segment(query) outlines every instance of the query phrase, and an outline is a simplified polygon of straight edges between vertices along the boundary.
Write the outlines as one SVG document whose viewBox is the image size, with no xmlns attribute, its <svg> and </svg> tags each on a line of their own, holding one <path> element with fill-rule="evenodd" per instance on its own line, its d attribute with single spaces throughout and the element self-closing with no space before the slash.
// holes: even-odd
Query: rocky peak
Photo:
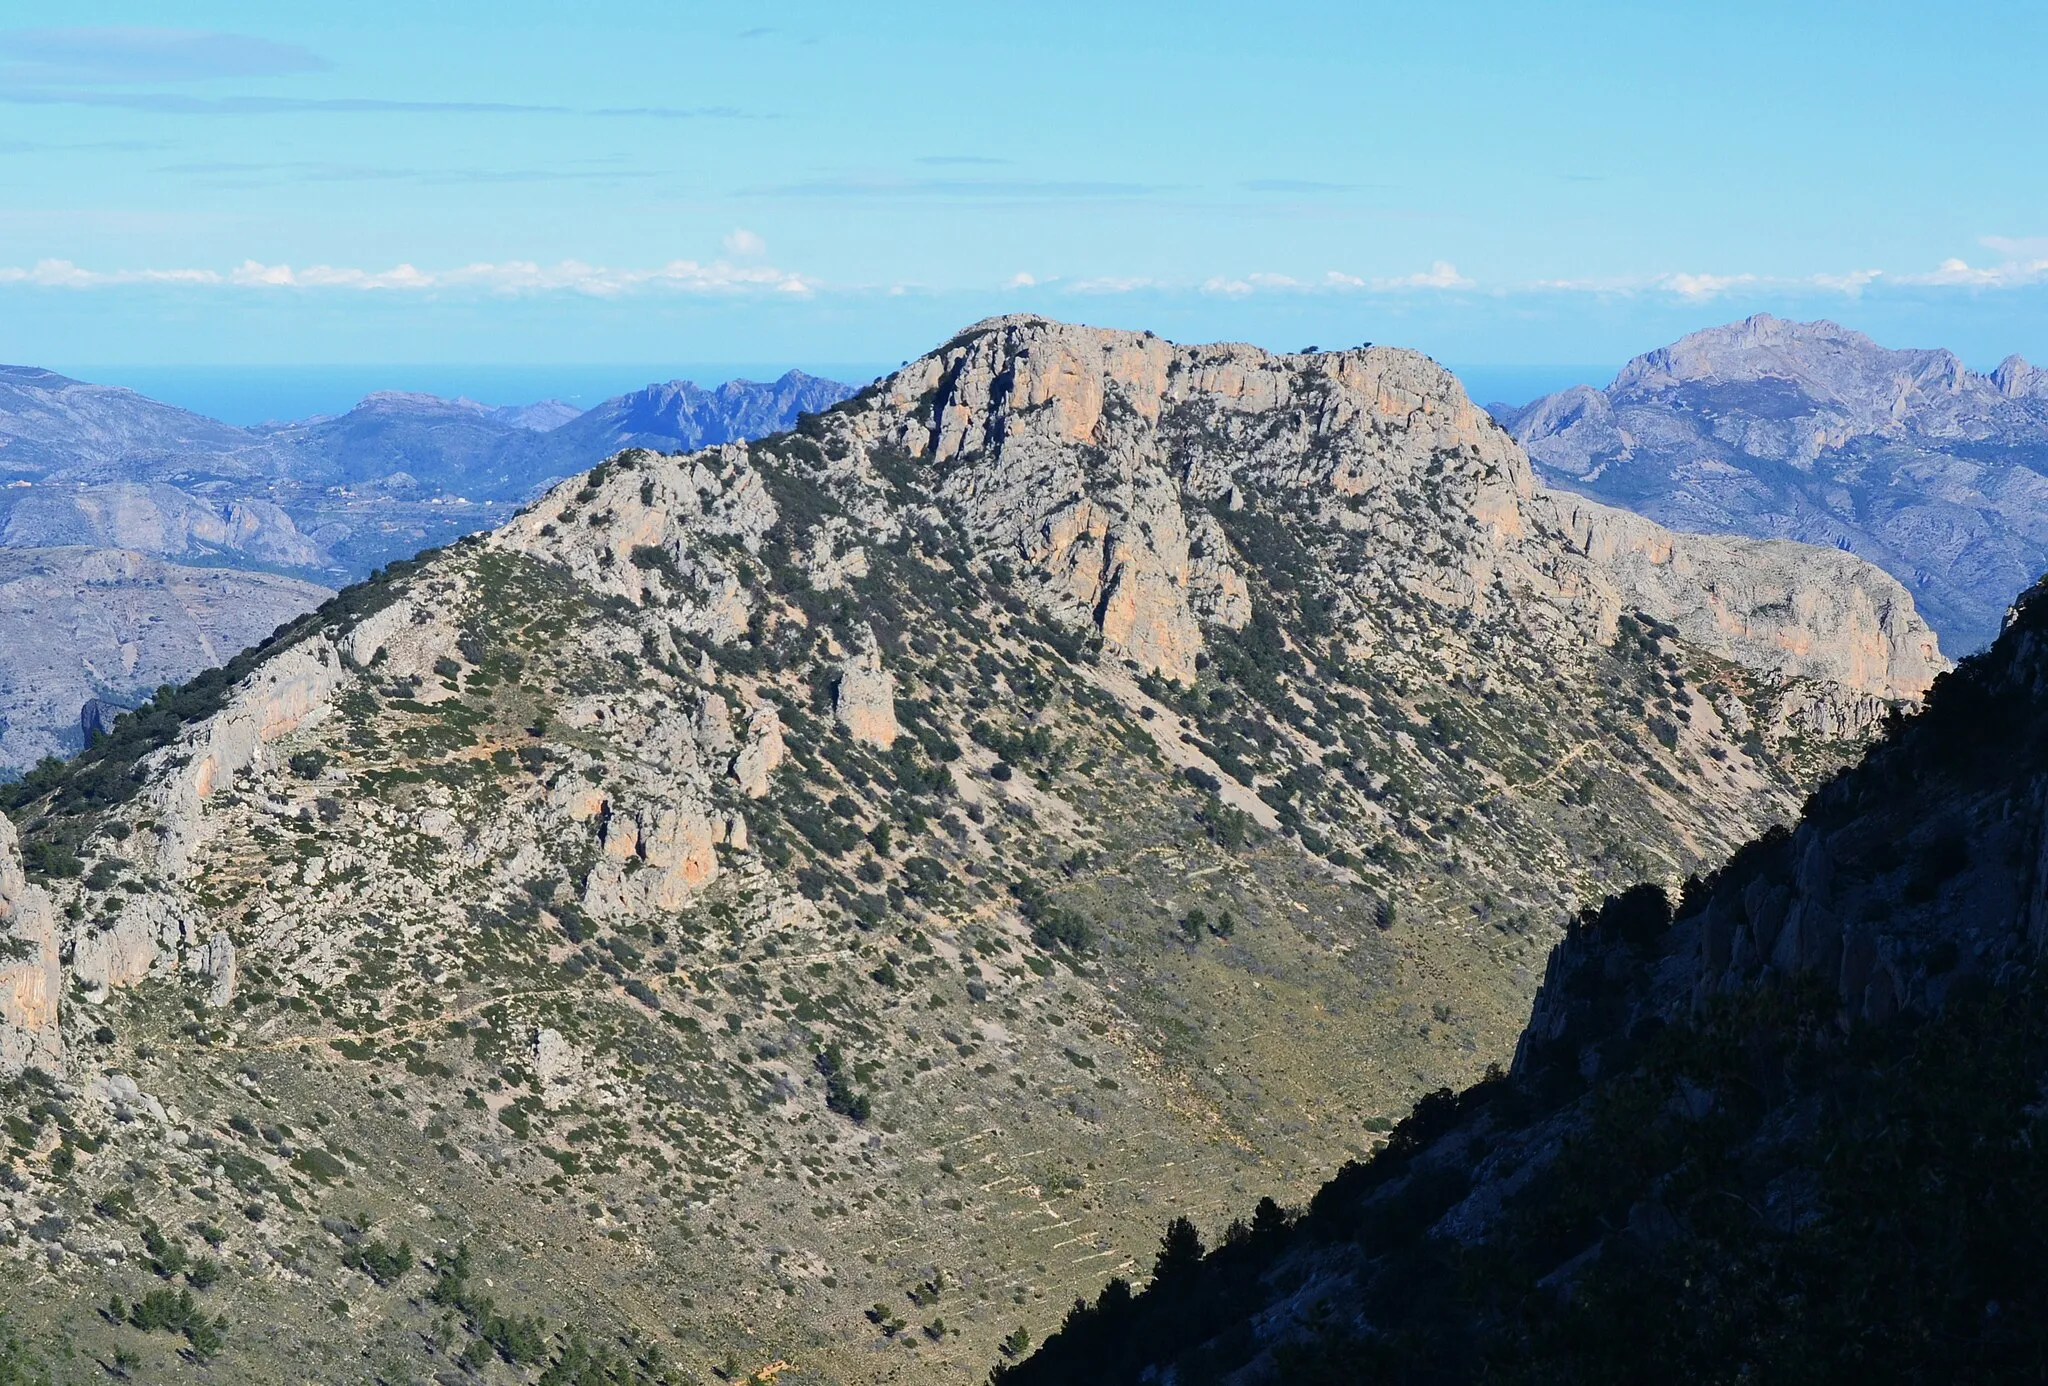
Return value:
<svg viewBox="0 0 2048 1386">
<path fill-rule="evenodd" d="M 1827 320 L 1795 322 L 1760 313 L 1740 322 L 1695 332 L 1668 346 L 1635 358 L 1618 374 L 1610 391 L 1619 395 L 1664 390 L 1695 383 L 1724 384 L 1775 381 L 1794 386 L 1817 403 L 1841 407 L 1857 417 L 1902 418 L 1931 397 L 1983 386 L 1981 381 L 1947 350 L 1889 350 L 1864 335 Z"/>
<path fill-rule="evenodd" d="M 1798 323 L 1760 316 L 1696 333 L 1632 361 L 1605 391 L 1578 386 L 1501 415 L 1548 481 L 1631 508 L 1673 528 L 1829 543 L 1869 558 L 1906 583 L 1954 653 L 1979 648 L 1993 636 L 2006 602 L 2048 562 L 2036 521 L 2042 506 L 2041 459 L 2048 456 L 2048 392 L 2040 372 L 2014 357 L 1988 376 L 1974 374 L 1947 350 L 1889 350 L 1832 322 Z"/>
<path fill-rule="evenodd" d="M 1994 370 L 1989 378 L 2000 394 L 2012 398 L 2048 396 L 2048 372 L 2031 364 L 2017 353 L 2005 358 Z"/>
</svg>

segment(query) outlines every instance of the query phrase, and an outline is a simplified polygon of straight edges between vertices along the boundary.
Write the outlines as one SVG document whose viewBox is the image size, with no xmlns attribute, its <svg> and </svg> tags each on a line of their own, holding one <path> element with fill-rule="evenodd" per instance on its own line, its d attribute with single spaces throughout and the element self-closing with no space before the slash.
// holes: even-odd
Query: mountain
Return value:
<svg viewBox="0 0 2048 1386">
<path fill-rule="evenodd" d="M 0 773 L 23 770 L 42 755 L 78 745 L 80 708 L 56 695 L 87 686 L 126 706 L 164 682 L 180 682 L 382 564 L 496 525 L 545 484 L 588 467 L 624 444 L 695 448 L 790 426 L 802 411 L 825 408 L 852 389 L 794 371 L 769 384 L 732 380 L 709 392 L 681 381 L 620 397 L 583 414 L 557 400 L 511 409 L 395 391 L 373 394 L 342 416 L 243 430 L 115 388 L 87 384 L 43 370 L 4 367 L 0 380 L 0 548 L 36 553 L 23 561 L 44 578 L 82 563 L 79 547 L 105 550 L 104 571 L 127 572 L 138 555 L 185 565 L 301 579 L 297 582 L 240 581 L 148 563 L 142 592 L 119 602 L 168 620 L 182 633 L 133 670 L 111 673 L 105 654 L 87 655 L 102 637 L 70 622 L 85 587 L 53 605 L 16 607 L 10 617 L 18 644 L 0 663 Z M 210 603 L 178 615 L 157 609 L 171 590 L 233 592 L 251 599 L 248 612 L 221 625 Z M 234 639 L 218 647 L 210 638 L 229 631 Z M 95 579 L 96 599 L 113 589 Z"/>
<path fill-rule="evenodd" d="M 26 768 L 46 756 L 63 756 L 77 749 L 84 735 L 80 710 L 93 698 L 124 708 L 140 704 L 164 684 L 182 682 L 192 670 L 215 666 L 332 595 L 332 590 L 277 574 L 177 565 L 126 549 L 78 547 L 28 550 L 0 547 L 0 763 Z"/>
<path fill-rule="evenodd" d="M 2014 356 L 1989 375 L 1975 374 L 1949 351 L 1894 351 L 1830 322 L 1795 323 L 1762 315 L 1698 333 L 1630 362 L 1605 391 L 1581 385 L 1517 409 L 1495 407 L 1545 480 L 1685 530 L 1786 538 L 1847 548 L 1900 578 L 1950 651 L 1980 649 L 1995 636 L 2008 600 L 2048 569 L 2048 374 Z"/>
<path fill-rule="evenodd" d="M 1839 550 L 1687 535 L 1536 485 L 1522 451 L 1431 361 L 1393 348 L 1282 356 L 1018 317 L 984 322 L 791 432 L 677 456 L 631 449 L 558 486 L 506 524 L 356 586 L 9 790 L 0 864 L 0 1057 L 9 1072 L 7 1302 L 26 1340 L 160 1375 L 188 1353 L 217 1381 L 503 1378 L 980 1380 L 1001 1344 L 1053 1328 L 1067 1301 L 1146 1261 L 1162 1219 L 1302 1198 L 1430 1089 L 1469 1083 L 1512 1051 L 1545 953 L 1576 902 L 1642 878 L 1706 870 L 1796 806 L 1945 666 L 1902 587 Z"/>
<path fill-rule="evenodd" d="M 1811 1381 L 2039 1381 L 2048 1298 L 2038 1265 L 2048 1234 L 2048 1139 L 2040 1097 L 2048 1074 L 2044 785 L 2048 783 L 2048 584 L 2025 593 L 1995 645 L 1937 681 L 1922 715 L 1896 723 L 1863 761 L 1816 792 L 1796 828 L 1765 833 L 1672 902 L 1659 886 L 1641 886 L 1582 913 L 1553 953 L 1511 1068 L 1461 1092 L 1427 1096 L 1369 1160 L 1351 1164 L 1296 1213 L 1267 1202 L 1229 1226 L 1206 1257 L 1194 1225 L 1171 1226 L 1141 1294 L 1120 1281 L 1071 1311 L 1061 1332 L 1024 1364 L 997 1374 L 1004 1386 L 1155 1381 L 1637 1382 L 1650 1379 Z"/>
<path fill-rule="evenodd" d="M 568 472 L 582 471 L 589 458 L 606 456 L 626 448 L 693 451 L 722 443 L 758 437 L 789 428 L 802 413 L 820 412 L 854 393 L 850 387 L 793 370 L 766 385 L 731 380 L 708 392 L 688 381 L 670 381 L 606 401 L 551 432 L 542 450 Z"/>
<path fill-rule="evenodd" d="M 0 501 L 0 548 L 23 549 L 78 545 L 134 550 L 162 557 L 221 562 L 231 566 L 271 566 L 286 570 L 312 570 L 328 557 L 320 545 L 298 529 L 289 515 L 266 500 L 218 500 L 162 482 L 115 482 L 96 486 L 53 484 L 16 490 L 14 497 Z"/>
<path fill-rule="evenodd" d="M 531 415 L 427 395 L 385 392 L 370 395 L 347 414 L 283 426 L 267 434 L 284 473 L 303 482 L 347 487 L 401 473 L 431 494 L 459 495 L 490 501 L 525 501 L 539 487 L 581 471 L 626 446 L 692 450 L 789 428 L 801 413 L 824 409 L 853 393 L 851 387 L 792 370 L 774 382 L 728 381 L 709 391 L 686 381 L 672 381 L 620 396 L 544 429 L 535 425 L 558 410 Z"/>
<path fill-rule="evenodd" d="M 234 475 L 248 474 L 237 459 L 253 442 L 245 431 L 123 389 L 77 381 L 37 367 L 0 366 L 0 476 L 9 482 L 57 477 L 90 482 L 151 480 L 164 473 L 189 469 L 194 458 Z"/>
</svg>

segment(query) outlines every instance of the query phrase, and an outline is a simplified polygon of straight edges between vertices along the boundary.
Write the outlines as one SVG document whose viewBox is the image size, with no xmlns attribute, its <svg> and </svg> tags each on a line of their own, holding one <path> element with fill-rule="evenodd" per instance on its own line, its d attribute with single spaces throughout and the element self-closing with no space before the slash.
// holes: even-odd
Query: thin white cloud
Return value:
<svg viewBox="0 0 2048 1386">
<path fill-rule="evenodd" d="M 301 47 L 245 35 L 184 29 L 137 27 L 17 29 L 0 32 L 0 83 L 38 83 L 119 84 L 189 81 L 228 77 L 265 77 L 326 70 L 329 64 Z"/>
<path fill-rule="evenodd" d="M 225 282 L 225 277 L 214 271 L 193 269 L 147 269 L 100 272 L 84 269 L 67 260 L 47 258 L 30 268 L 0 267 L 0 284 L 28 284 L 41 287 L 74 288 L 145 284 L 216 284 Z"/>
<path fill-rule="evenodd" d="M 1252 273 L 1241 278 L 1213 277 L 1205 281 L 1201 288 L 1204 293 L 1229 297 L 1245 297 L 1260 291 L 1299 291 L 1310 287 L 1289 276 L 1269 273 Z"/>
<path fill-rule="evenodd" d="M 1851 297 L 1859 296 L 1864 288 L 1886 277 L 1883 271 L 1874 269 L 1850 270 L 1840 274 L 1817 274 L 1810 276 L 1808 281 L 1815 286 L 1836 291 Z"/>
<path fill-rule="evenodd" d="M 1747 273 L 1723 274 L 1678 272 L 1660 276 L 1655 282 L 1657 286 L 1692 301 L 1702 301 L 1720 296 L 1732 289 L 1753 286 L 1759 282 L 1759 276 Z"/>
<path fill-rule="evenodd" d="M 798 273 L 772 267 L 677 259 L 652 268 L 613 268 L 571 260 L 546 266 L 534 261 L 481 262 L 446 270 L 424 271 L 405 263 L 382 270 L 320 264 L 298 268 L 249 260 L 229 271 L 187 268 L 96 271 L 54 258 L 28 268 L 0 267 L 0 284 L 70 289 L 147 285 L 217 286 L 260 290 L 471 291 L 506 295 L 563 292 L 610 298 L 638 292 L 669 292 L 700 295 L 775 294 L 808 295 L 817 288 L 814 281 Z"/>
<path fill-rule="evenodd" d="M 1822 290 L 1856 298 L 1866 287 L 1884 280 L 1899 282 L 1899 278 L 1874 269 L 1858 269 L 1837 273 L 1820 273 L 1804 276 L 1773 276 L 1749 272 L 1727 273 L 1674 271 L 1646 277 L 1619 276 L 1537 280 L 1525 286 L 1525 291 L 1628 296 L 1651 292 L 1671 293 L 1690 302 L 1705 302 L 1738 290 Z"/>
<path fill-rule="evenodd" d="M 1438 260 L 1433 262 L 1428 270 L 1394 279 L 1374 281 L 1374 287 L 1382 289 L 1461 289 L 1474 287 L 1475 281 L 1460 274 L 1450 261 Z"/>
<path fill-rule="evenodd" d="M 1020 272 L 1012 276 L 1006 283 L 1005 287 L 1012 288 L 1026 288 L 1035 287 L 1039 282 L 1035 276 L 1028 272 Z"/>
<path fill-rule="evenodd" d="M 1993 265 L 1973 266 L 1962 259 L 1952 257 L 1942 261 L 1933 272 L 1902 277 L 1902 283 L 1981 289 L 1997 289 L 2027 286 L 2048 280 L 2048 257 L 2012 259 Z"/>
<path fill-rule="evenodd" d="M 1158 280 L 1145 277 L 1103 276 L 1075 281 L 1067 286 L 1069 292 L 1080 294 L 1119 294 L 1161 289 L 1170 287 Z"/>
<path fill-rule="evenodd" d="M 722 245 L 729 254 L 749 258 L 755 258 L 766 254 L 767 248 L 764 238 L 754 231 L 744 228 L 735 228 L 722 239 Z"/>
<path fill-rule="evenodd" d="M 1475 281 L 1463 275 L 1449 261 L 1437 260 L 1426 270 L 1402 276 L 1368 278 L 1336 270 L 1329 270 L 1319 279 L 1306 281 L 1282 274 L 1253 273 L 1238 277 L 1217 275 L 1203 282 L 1200 289 L 1206 294 L 1235 298 L 1266 292 L 1303 294 L 1368 292 L 1395 293 L 1417 290 L 1448 290 L 1476 288 Z"/>
</svg>

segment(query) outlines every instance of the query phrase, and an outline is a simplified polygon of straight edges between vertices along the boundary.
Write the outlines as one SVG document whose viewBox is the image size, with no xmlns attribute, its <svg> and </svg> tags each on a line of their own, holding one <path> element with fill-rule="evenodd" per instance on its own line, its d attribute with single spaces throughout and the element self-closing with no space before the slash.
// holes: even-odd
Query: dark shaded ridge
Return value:
<svg viewBox="0 0 2048 1386">
<path fill-rule="evenodd" d="M 1981 923 L 1947 885 L 1972 867 L 2028 879 L 2027 860 L 1978 861 L 1989 849 L 1949 823 L 1990 805 L 2038 813 L 2048 769 L 2048 582 L 2022 594 L 1998 643 L 1938 680 L 1920 716 L 1893 719 L 1867 756 L 1809 798 L 1798 834 L 1779 829 L 1746 845 L 1712 876 L 1688 880 L 1676 908 L 1660 886 L 1641 885 L 1581 913 L 1557 948 L 1512 1073 L 1424 1097 L 1371 1158 L 1348 1164 L 1297 1214 L 1265 1202 L 1206 1253 L 1185 1219 L 1170 1226 L 1148 1287 L 1113 1280 L 1095 1301 L 1077 1300 L 1059 1331 L 1028 1359 L 994 1368 L 998 1383 L 1297 1382 L 2014 1381 L 2048 1377 L 2048 1103 L 2048 973 L 2024 942 L 1989 960 L 1956 945 Z M 1901 875 L 1900 911 L 1930 906 L 1942 934 L 1918 964 L 1946 978 L 1936 1001 L 1873 1018 L 1827 968 L 1788 971 L 1762 962 L 1685 1013 L 1657 1010 L 1674 968 L 1713 966 L 1710 919 L 1749 892 L 1795 880 L 1801 846 L 1828 829 L 1868 819 L 1909 821 L 1924 842 L 1857 869 Z"/>
</svg>

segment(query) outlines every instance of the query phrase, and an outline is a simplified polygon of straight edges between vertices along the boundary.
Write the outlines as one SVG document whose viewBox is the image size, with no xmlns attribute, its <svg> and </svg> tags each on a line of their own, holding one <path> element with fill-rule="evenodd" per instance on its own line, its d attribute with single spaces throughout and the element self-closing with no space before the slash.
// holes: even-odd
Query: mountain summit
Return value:
<svg viewBox="0 0 2048 1386">
<path fill-rule="evenodd" d="M 0 1045 L 23 1118 L 10 1128 L 18 1310 L 41 1333 L 57 1303 L 110 1304 L 72 1335 L 101 1354 L 205 1356 L 222 1379 L 357 1380 L 366 1351 L 393 1377 L 487 1367 L 625 1381 L 802 1370 L 837 1381 L 954 1380 L 1053 1327 L 1068 1300 L 1146 1258 L 1163 1210 L 1209 1219 L 1262 1194 L 1289 1201 L 1375 1145 L 1420 1092 L 1470 1081 L 1513 1050 L 1543 956 L 1578 901 L 1630 882 L 1702 871 L 1796 806 L 1945 666 L 1900 585 L 1839 550 L 1686 535 L 1537 485 L 1524 455 L 1434 362 L 1393 348 L 1282 356 L 1012 316 L 983 323 L 785 434 L 678 455 L 631 449 L 558 486 L 498 530 L 394 567 L 115 724 L 79 758 L 15 786 L 1 862 Z"/>
<path fill-rule="evenodd" d="M 1848 548 L 1904 581 L 1950 648 L 1965 652 L 1989 643 L 2010 598 L 2048 567 L 2041 517 L 2048 509 L 2048 375 L 2015 356 L 1987 376 L 1972 372 L 1950 351 L 1889 349 L 1832 322 L 1798 323 L 1763 315 L 1693 334 L 1630 362 L 1604 391 L 1582 385 L 1500 414 L 1546 480 L 1688 530 L 1789 538 Z"/>
</svg>

